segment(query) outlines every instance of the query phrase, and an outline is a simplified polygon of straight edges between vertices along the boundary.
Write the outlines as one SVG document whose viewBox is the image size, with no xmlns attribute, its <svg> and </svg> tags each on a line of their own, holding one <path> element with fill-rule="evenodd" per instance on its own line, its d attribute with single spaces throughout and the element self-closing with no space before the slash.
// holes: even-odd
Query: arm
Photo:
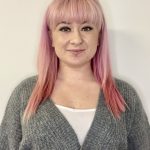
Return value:
<svg viewBox="0 0 150 150">
<path fill-rule="evenodd" d="M 125 114 L 125 118 L 127 134 L 128 146 L 128 150 L 150 150 L 150 126 L 145 112 L 143 107 L 139 96 L 134 88 L 128 83 L 119 79 L 115 79 L 116 84 L 120 92 L 124 98 L 126 102 L 129 107 L 129 111 L 127 108 Z"/>
<path fill-rule="evenodd" d="M 0 128 L 0 150 L 18 150 L 19 148 L 19 144 L 22 138 L 21 124 L 20 121 L 20 102 L 21 101 L 19 93 L 20 89 L 20 87 L 17 87 L 13 92 L 10 97 L 6 108 L 5 112 Z"/>
<path fill-rule="evenodd" d="M 145 112 L 140 99 L 136 92 L 134 90 L 135 94 L 135 98 L 136 98 L 135 100 L 133 119 L 131 126 L 130 131 L 128 135 L 128 150 L 150 150 L 150 126 L 148 120 L 148 119 Z"/>
</svg>

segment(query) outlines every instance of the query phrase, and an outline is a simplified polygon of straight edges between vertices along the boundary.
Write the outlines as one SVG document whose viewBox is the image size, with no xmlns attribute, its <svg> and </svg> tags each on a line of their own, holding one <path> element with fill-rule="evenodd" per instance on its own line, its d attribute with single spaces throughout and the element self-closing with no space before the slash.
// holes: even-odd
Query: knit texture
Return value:
<svg viewBox="0 0 150 150">
<path fill-rule="evenodd" d="M 98 103 L 93 121 L 82 146 L 80 145 L 76 134 L 72 127 L 64 116 L 55 105 L 51 98 L 48 99 L 40 104 L 36 114 L 30 120 L 28 125 L 24 125 L 22 122 L 22 117 L 30 96 L 37 80 L 37 75 L 26 79 L 21 82 L 14 90 L 11 95 L 7 105 L 3 119 L 0 128 L 0 150 L 150 150 L 150 126 L 146 114 L 144 110 L 140 99 L 133 87 L 127 83 L 119 79 L 115 79 L 116 84 L 119 90 L 124 98 L 130 109 L 126 109 L 125 113 L 121 113 L 121 119 L 119 120 L 115 119 L 110 112 L 107 107 L 105 101 L 104 95 L 102 90 L 101 90 Z"/>
</svg>

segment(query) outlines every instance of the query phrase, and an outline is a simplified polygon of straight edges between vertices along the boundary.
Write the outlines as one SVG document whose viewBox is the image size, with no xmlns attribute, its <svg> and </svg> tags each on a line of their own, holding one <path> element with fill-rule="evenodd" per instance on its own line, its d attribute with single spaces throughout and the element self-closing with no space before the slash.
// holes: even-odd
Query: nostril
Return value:
<svg viewBox="0 0 150 150">
<path fill-rule="evenodd" d="M 78 37 L 79 38 L 72 38 L 70 41 L 71 44 L 79 44 L 83 43 L 83 39 Z"/>
<path fill-rule="evenodd" d="M 70 41 L 71 44 L 75 44 L 78 45 L 83 43 L 83 40 L 75 39 Z"/>
</svg>

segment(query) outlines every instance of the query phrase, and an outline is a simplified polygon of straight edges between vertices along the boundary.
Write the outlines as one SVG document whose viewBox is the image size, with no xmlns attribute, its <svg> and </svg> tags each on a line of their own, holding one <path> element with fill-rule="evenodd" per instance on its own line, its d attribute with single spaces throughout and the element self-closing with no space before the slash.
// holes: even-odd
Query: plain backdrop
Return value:
<svg viewBox="0 0 150 150">
<path fill-rule="evenodd" d="M 150 4 L 150 0 L 125 0 L 127 1 L 119 0 L 100 0 L 101 4 L 103 8 L 107 22 L 109 39 L 111 60 L 112 64 L 113 71 L 113 75 L 128 82 L 135 88 L 139 95 L 141 99 L 144 108 L 150 121 L 150 76 L 150 17 L 150 10 L 149 8 Z M 36 61 L 39 39 L 41 31 L 41 26 L 44 13 L 47 7 L 51 0 L 0 0 L 0 122 L 2 120 L 7 103 L 13 89 L 24 79 L 30 76 L 37 74 L 36 67 Z"/>
</svg>

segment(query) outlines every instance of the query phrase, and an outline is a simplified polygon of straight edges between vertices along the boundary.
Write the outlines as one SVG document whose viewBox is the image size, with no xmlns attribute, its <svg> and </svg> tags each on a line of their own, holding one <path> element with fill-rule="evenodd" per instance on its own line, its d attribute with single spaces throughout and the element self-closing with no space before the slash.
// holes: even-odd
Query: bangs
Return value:
<svg viewBox="0 0 150 150">
<path fill-rule="evenodd" d="M 95 1 L 97 0 L 54 0 L 50 6 L 49 5 L 47 17 L 48 23 L 50 29 L 54 28 L 60 23 L 63 21 L 70 22 L 75 22 L 79 23 L 88 22 L 93 24 L 99 29 L 100 29 L 103 22 L 103 16 L 102 12 L 101 7 L 98 2 Z"/>
</svg>

